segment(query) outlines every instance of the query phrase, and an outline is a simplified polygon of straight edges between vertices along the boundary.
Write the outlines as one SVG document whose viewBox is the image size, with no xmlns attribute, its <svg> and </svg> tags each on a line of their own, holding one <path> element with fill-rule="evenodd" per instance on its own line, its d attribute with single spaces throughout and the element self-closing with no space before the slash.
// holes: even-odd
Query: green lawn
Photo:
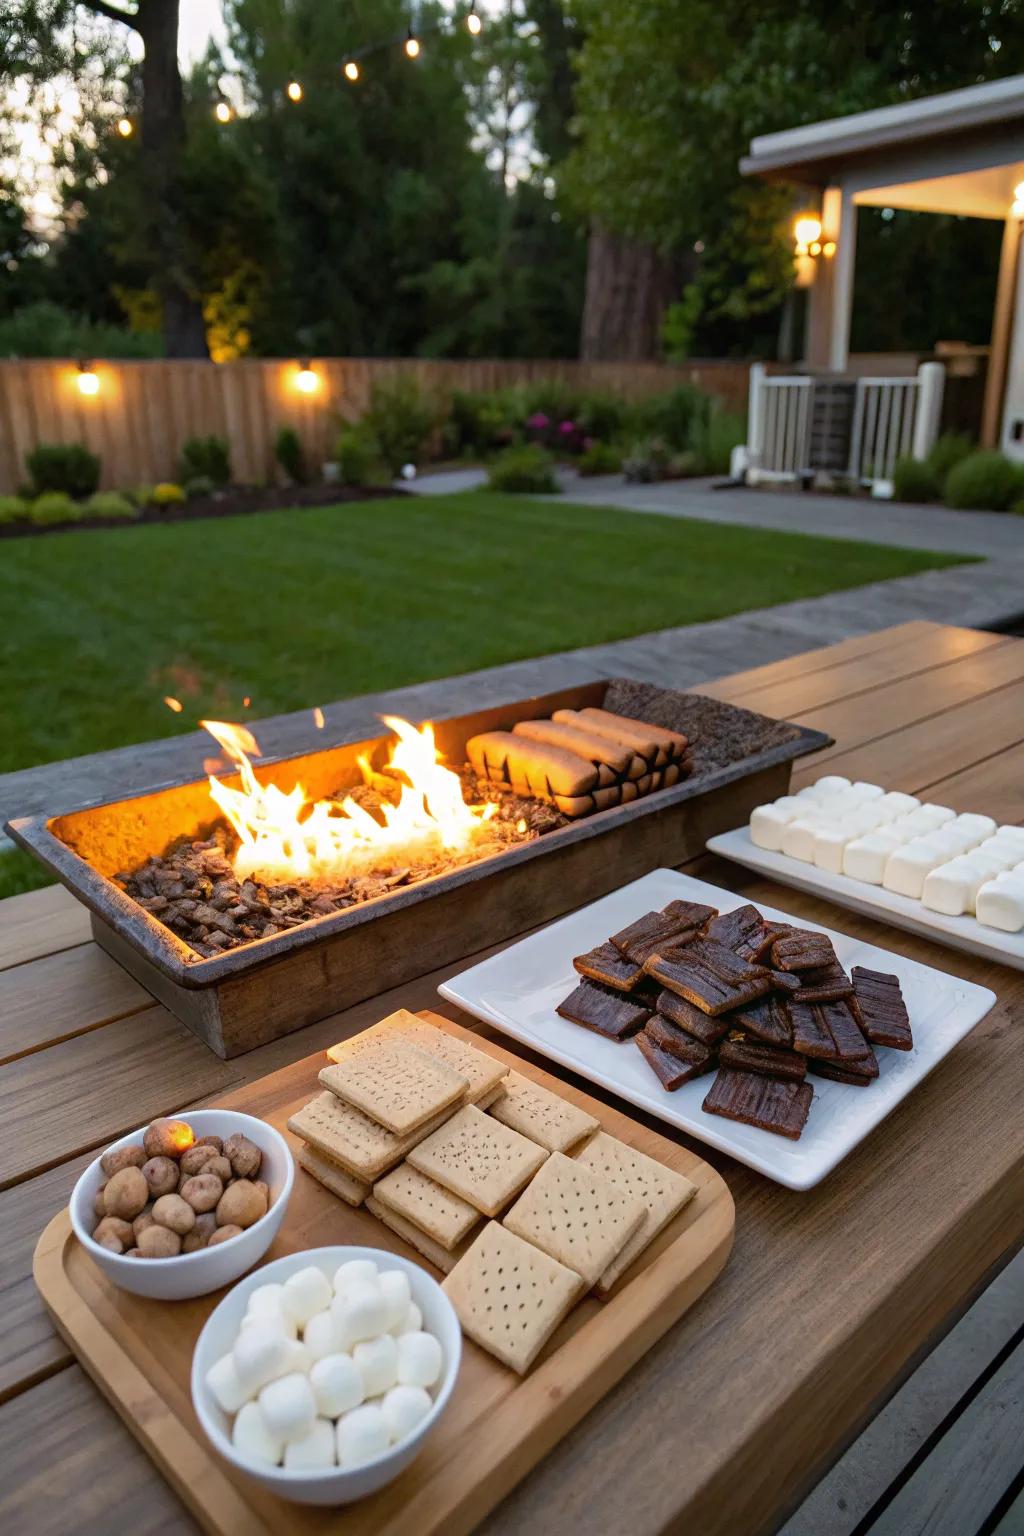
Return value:
<svg viewBox="0 0 1024 1536">
<path fill-rule="evenodd" d="M 199 717 L 252 718 L 555 651 L 698 621 L 958 562 L 939 555 L 480 493 L 444 498 L 403 498 L 207 522 L 77 533 L 0 543 L 0 772 L 193 729 Z M 184 702 L 183 713 L 172 714 L 161 701 L 169 693 Z"/>
</svg>

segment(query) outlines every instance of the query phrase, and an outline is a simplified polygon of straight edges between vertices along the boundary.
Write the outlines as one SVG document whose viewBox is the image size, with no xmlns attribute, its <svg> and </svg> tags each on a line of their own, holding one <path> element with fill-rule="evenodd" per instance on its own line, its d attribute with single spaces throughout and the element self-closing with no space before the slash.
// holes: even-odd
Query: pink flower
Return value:
<svg viewBox="0 0 1024 1536">
<path fill-rule="evenodd" d="M 544 429 L 550 424 L 548 416 L 542 412 L 535 412 L 527 421 L 526 425 L 531 428 L 536 429 Z"/>
</svg>

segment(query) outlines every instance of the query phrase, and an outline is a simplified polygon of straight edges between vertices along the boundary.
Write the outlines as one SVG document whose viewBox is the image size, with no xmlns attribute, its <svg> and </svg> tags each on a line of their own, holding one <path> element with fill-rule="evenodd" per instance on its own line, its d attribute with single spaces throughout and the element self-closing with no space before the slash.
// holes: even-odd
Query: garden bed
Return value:
<svg viewBox="0 0 1024 1536">
<path fill-rule="evenodd" d="M 405 489 L 388 486 L 363 487 L 320 484 L 307 486 L 229 487 L 213 494 L 163 506 L 142 506 L 133 518 L 84 517 L 79 520 L 46 525 L 23 522 L 0 524 L 0 539 L 46 536 L 88 529 L 105 529 L 226 518 L 259 512 L 318 507 L 406 495 Z"/>
</svg>

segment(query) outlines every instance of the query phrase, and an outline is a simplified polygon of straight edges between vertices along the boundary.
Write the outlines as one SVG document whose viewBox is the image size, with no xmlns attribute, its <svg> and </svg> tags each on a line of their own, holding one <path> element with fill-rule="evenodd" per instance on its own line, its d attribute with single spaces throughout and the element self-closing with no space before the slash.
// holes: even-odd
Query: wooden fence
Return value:
<svg viewBox="0 0 1024 1536">
<path fill-rule="evenodd" d="M 689 381 L 720 399 L 730 410 L 745 410 L 748 364 L 728 361 L 698 361 L 677 367 L 655 364 L 483 361 L 454 362 L 334 358 L 312 360 L 316 388 L 307 394 L 300 389 L 298 360 L 260 359 L 221 365 L 200 361 L 91 361 L 98 383 L 94 394 L 81 393 L 79 364 L 62 360 L 0 361 L 0 493 L 12 493 L 25 478 L 25 455 L 40 442 L 83 442 L 102 457 L 102 486 L 123 488 L 175 478 L 181 445 L 191 436 L 215 433 L 229 439 L 234 479 L 258 483 L 274 477 L 274 440 L 282 424 L 295 426 L 313 465 L 330 458 L 339 423 L 358 419 L 367 407 L 372 381 L 411 372 L 440 403 L 454 390 L 487 390 L 524 382 L 558 378 L 589 391 L 608 391 L 636 400 Z"/>
</svg>

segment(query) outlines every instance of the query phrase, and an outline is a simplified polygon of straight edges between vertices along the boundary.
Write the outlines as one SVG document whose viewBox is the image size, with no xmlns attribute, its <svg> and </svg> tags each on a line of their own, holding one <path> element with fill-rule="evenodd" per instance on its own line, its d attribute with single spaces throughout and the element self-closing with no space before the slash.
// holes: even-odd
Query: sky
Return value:
<svg viewBox="0 0 1024 1536">
<path fill-rule="evenodd" d="M 179 58 L 183 67 L 187 68 L 204 54 L 211 37 L 223 43 L 224 37 L 221 0 L 180 0 Z"/>
</svg>

